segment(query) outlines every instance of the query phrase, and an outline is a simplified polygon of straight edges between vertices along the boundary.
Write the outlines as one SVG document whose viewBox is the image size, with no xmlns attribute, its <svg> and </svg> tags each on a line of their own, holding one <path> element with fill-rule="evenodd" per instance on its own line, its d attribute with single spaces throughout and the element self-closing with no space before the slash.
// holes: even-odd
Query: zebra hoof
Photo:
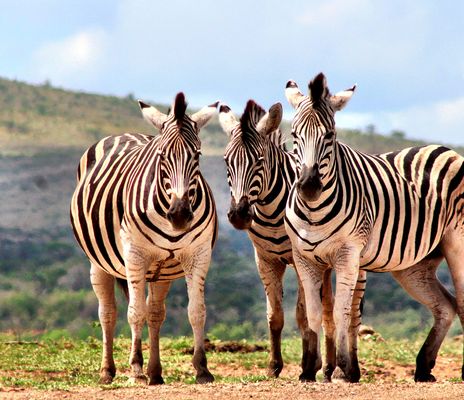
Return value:
<svg viewBox="0 0 464 400">
<path fill-rule="evenodd" d="M 109 374 L 104 374 L 106 375 L 101 375 L 99 379 L 98 383 L 102 385 L 106 385 L 111 384 L 113 380 L 113 376 L 112 376 Z"/>
<path fill-rule="evenodd" d="M 271 378 L 278 378 L 283 368 L 283 362 L 271 361 L 267 369 L 267 376 Z"/>
<path fill-rule="evenodd" d="M 163 376 L 152 376 L 154 377 L 150 377 L 149 384 L 150 385 L 161 385 L 165 383 L 163 378 L 161 377 Z"/>
<path fill-rule="evenodd" d="M 416 372 L 415 376 L 414 378 L 415 382 L 436 382 L 436 378 L 430 373 L 425 373 L 421 374 Z"/>
<path fill-rule="evenodd" d="M 132 385 L 143 386 L 147 385 L 148 381 L 146 376 L 142 374 L 138 375 L 129 377 L 129 383 Z"/>
<path fill-rule="evenodd" d="M 204 372 L 202 375 L 198 374 L 196 377 L 196 383 L 199 384 L 205 384 L 214 382 L 214 376 L 209 372 Z"/>
<path fill-rule="evenodd" d="M 333 372 L 331 377 L 333 382 L 340 383 L 348 383 L 349 381 L 349 380 L 346 375 L 342 370 L 340 367 L 336 367 Z"/>
<path fill-rule="evenodd" d="M 104 368 L 106 369 L 101 369 L 100 373 L 99 384 L 105 385 L 107 384 L 111 384 L 115 375 L 115 369 L 108 369 Z"/>
<path fill-rule="evenodd" d="M 305 372 L 301 373 L 299 377 L 299 381 L 303 383 L 310 382 L 316 382 L 316 378 L 315 374 L 311 373 L 310 373 Z"/>
</svg>

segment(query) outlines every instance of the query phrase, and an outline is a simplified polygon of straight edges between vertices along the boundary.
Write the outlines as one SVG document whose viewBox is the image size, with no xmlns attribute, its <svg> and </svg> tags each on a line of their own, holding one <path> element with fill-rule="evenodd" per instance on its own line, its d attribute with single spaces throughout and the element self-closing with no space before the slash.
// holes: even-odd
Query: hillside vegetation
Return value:
<svg viewBox="0 0 464 400">
<path fill-rule="evenodd" d="M 74 240 L 69 224 L 69 202 L 75 183 L 76 166 L 83 150 L 101 137 L 128 131 L 135 131 L 155 134 L 142 118 L 137 103 L 130 94 L 124 98 L 66 91 L 46 84 L 38 86 L 0 79 L 0 331 L 9 331 L 20 337 L 30 331 L 61 335 L 64 330 L 82 337 L 98 334 L 96 299 L 90 288 L 88 262 Z M 206 284 L 207 330 L 219 338 L 238 339 L 251 336 L 264 337 L 267 330 L 264 292 L 256 270 L 251 245 L 245 233 L 233 230 L 226 217 L 230 198 L 222 156 L 227 139 L 215 119 L 201 134 L 204 155 L 201 160 L 202 171 L 213 189 L 220 221 L 219 240 L 213 255 L 213 260 Z M 414 301 L 386 274 L 369 274 L 364 320 L 373 324 L 385 334 L 404 337 L 429 326 L 429 313 Z M 378 135 L 373 127 L 367 127 L 365 131 L 339 130 L 339 139 L 367 152 L 382 152 L 415 145 L 421 142 L 408 140 L 401 131 L 387 136 Z M 185 283 L 180 279 L 174 284 L 168 297 L 168 316 L 163 329 L 164 334 L 191 334 L 186 312 L 187 301 Z M 285 289 L 286 335 L 296 332 L 294 317 L 296 281 L 294 272 L 290 269 L 286 274 Z M 129 333 L 124 310 L 125 301 L 121 303 L 118 332 Z M 439 276 L 450 287 L 447 269 L 442 267 Z M 289 124 L 285 122 L 283 130 L 288 132 Z M 167 111 L 167 106 L 160 105 L 160 109 Z"/>
<path fill-rule="evenodd" d="M 69 91 L 52 87 L 48 83 L 38 86 L 0 78 L 0 154 L 25 154 L 43 151 L 49 152 L 54 149 L 75 147 L 82 150 L 104 136 L 129 132 L 137 132 L 155 134 L 154 130 L 142 119 L 137 102 L 131 93 L 124 98 Z M 362 151 L 373 153 L 385 152 L 407 147 L 426 144 L 422 141 L 408 139 L 403 132 L 397 131 L 385 136 L 376 132 L 374 125 L 369 125 L 364 131 L 338 129 L 338 136 L 340 140 Z M 216 118 L 201 131 L 203 154 L 222 154 L 227 141 L 226 136 L 220 128 Z M 152 103 L 166 113 L 169 106 Z M 290 132 L 289 122 L 284 122 L 283 131 Z M 455 149 L 464 155 L 464 147 Z M 233 110 L 238 113 L 242 110 Z"/>
</svg>

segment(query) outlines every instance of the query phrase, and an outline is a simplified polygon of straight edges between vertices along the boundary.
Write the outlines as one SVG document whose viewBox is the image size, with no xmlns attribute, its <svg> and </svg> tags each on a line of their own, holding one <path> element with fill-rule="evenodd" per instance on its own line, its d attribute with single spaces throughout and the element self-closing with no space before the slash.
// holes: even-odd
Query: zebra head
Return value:
<svg viewBox="0 0 464 400">
<path fill-rule="evenodd" d="M 286 96 L 289 102 L 296 110 L 292 125 L 292 132 L 297 171 L 297 189 L 302 199 L 309 202 L 318 200 L 324 188 L 324 182 L 328 182 L 333 172 L 335 143 L 336 135 L 334 115 L 336 111 L 341 110 L 348 102 L 355 91 L 356 85 L 335 95 L 331 95 L 327 86 L 324 74 L 320 73 L 309 83 L 309 96 L 303 95 L 295 82 L 289 81 L 286 86 Z"/>
<path fill-rule="evenodd" d="M 227 105 L 221 105 L 220 109 L 219 118 L 222 128 L 228 135 L 230 139 L 225 151 L 224 159 L 226 163 L 228 182 L 231 192 L 231 204 L 228 214 L 228 219 L 236 229 L 250 229 L 253 217 L 253 205 L 258 199 L 266 183 L 264 175 L 266 170 L 266 147 L 269 142 L 267 135 L 273 134 L 279 127 L 282 117 L 282 107 L 280 103 L 274 104 L 267 112 L 252 100 L 249 100 L 242 116 L 238 121 Z"/>
<path fill-rule="evenodd" d="M 195 199 L 199 175 L 199 162 L 201 143 L 199 137 L 199 131 L 211 118 L 215 114 L 218 103 L 207 106 L 190 116 L 186 114 L 187 104 L 183 93 L 178 93 L 175 98 L 173 106 L 168 114 L 164 114 L 154 107 L 139 101 L 144 118 L 156 127 L 160 132 L 155 153 L 157 158 L 155 175 L 157 203 L 162 207 L 167 219 L 175 230 L 188 230 L 193 219 L 192 205 Z"/>
</svg>

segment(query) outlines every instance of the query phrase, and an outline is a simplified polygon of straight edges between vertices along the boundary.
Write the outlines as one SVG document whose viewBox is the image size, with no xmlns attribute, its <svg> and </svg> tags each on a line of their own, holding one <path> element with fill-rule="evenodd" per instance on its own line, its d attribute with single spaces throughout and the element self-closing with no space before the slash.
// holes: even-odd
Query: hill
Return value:
<svg viewBox="0 0 464 400">
<path fill-rule="evenodd" d="M 137 132 L 149 134 L 155 134 L 155 128 L 151 128 L 143 119 L 136 100 L 131 94 L 123 98 L 119 97 L 68 91 L 52 87 L 47 84 L 37 86 L 4 79 L 0 79 L 0 154 L 33 154 L 44 151 L 49 152 L 53 149 L 62 149 L 71 148 L 84 149 L 98 140 L 106 136 L 128 132 Z M 202 131 L 204 153 L 211 154 L 216 149 L 223 146 L 226 141 L 226 136 L 220 129 L 217 119 Z M 151 103 L 166 113 L 169 106 Z"/>
<path fill-rule="evenodd" d="M 44 151 L 49 152 L 55 149 L 73 148 L 82 150 L 101 138 L 109 135 L 127 132 L 136 132 L 155 134 L 155 130 L 148 125 L 143 119 L 134 97 L 131 93 L 125 97 L 108 96 L 64 90 L 50 86 L 47 82 L 42 85 L 34 85 L 0 78 L 0 154 L 32 154 Z M 385 152 L 407 147 L 426 144 L 422 141 L 408 139 L 403 132 L 394 132 L 390 135 L 382 135 L 377 132 L 372 124 L 363 131 L 338 129 L 338 139 L 362 151 L 373 153 Z M 215 155 L 222 154 L 227 141 L 226 135 L 221 131 L 217 118 L 201 131 L 203 154 Z M 165 113 L 169 106 L 152 103 Z M 290 132 L 290 125 L 288 121 L 283 123 L 283 131 Z M 464 155 L 464 147 L 454 149 Z M 239 114 L 242 110 L 233 110 Z"/>
</svg>

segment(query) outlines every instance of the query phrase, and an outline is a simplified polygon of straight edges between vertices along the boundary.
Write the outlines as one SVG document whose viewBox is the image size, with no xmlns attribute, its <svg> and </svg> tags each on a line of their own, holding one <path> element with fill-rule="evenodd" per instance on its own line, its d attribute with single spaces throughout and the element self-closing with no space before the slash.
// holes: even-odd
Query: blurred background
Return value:
<svg viewBox="0 0 464 400">
<path fill-rule="evenodd" d="M 73 238 L 69 220 L 69 202 L 75 183 L 75 172 L 80 155 L 89 146 L 104 136 L 126 132 L 157 133 L 142 120 L 136 100 L 140 98 L 166 110 L 177 92 L 184 91 L 192 111 L 220 99 L 240 115 L 249 97 L 266 107 L 278 101 L 283 103 L 286 121 L 282 129 L 288 133 L 292 112 L 283 95 L 287 79 L 296 80 L 304 93 L 314 75 L 323 70 L 333 93 L 357 83 L 358 88 L 348 107 L 337 115 L 338 139 L 362 151 L 378 153 L 426 143 L 445 143 L 464 155 L 464 62 L 463 33 L 464 3 L 452 1 L 379 1 L 357 0 L 302 1 L 200 1 L 196 2 L 132 0 L 102 1 L 19 1 L 1 4 L 0 35 L 0 330 L 21 337 L 100 336 L 96 300 L 89 282 L 89 264 Z M 223 339 L 265 337 L 267 329 L 264 292 L 254 262 L 251 244 L 245 232 L 235 231 L 226 219 L 229 197 L 222 154 L 228 140 L 215 120 L 201 132 L 203 151 L 202 170 L 214 190 L 220 221 L 220 233 L 207 281 L 206 300 L 208 310 L 207 327 L 208 335 Z M 387 274 L 368 274 L 364 321 L 386 336 L 406 337 L 430 327 L 429 312 L 409 297 Z M 187 298 L 184 280 L 175 282 L 168 297 L 168 316 L 162 332 L 166 335 L 190 335 L 186 310 Z M 289 267 L 285 280 L 286 336 L 297 332 L 294 315 L 296 290 L 295 272 Z M 124 299 L 120 296 L 118 334 L 129 335 Z M 445 264 L 439 270 L 440 279 L 452 290 Z M 455 323 L 450 334 L 461 331 Z"/>
</svg>

